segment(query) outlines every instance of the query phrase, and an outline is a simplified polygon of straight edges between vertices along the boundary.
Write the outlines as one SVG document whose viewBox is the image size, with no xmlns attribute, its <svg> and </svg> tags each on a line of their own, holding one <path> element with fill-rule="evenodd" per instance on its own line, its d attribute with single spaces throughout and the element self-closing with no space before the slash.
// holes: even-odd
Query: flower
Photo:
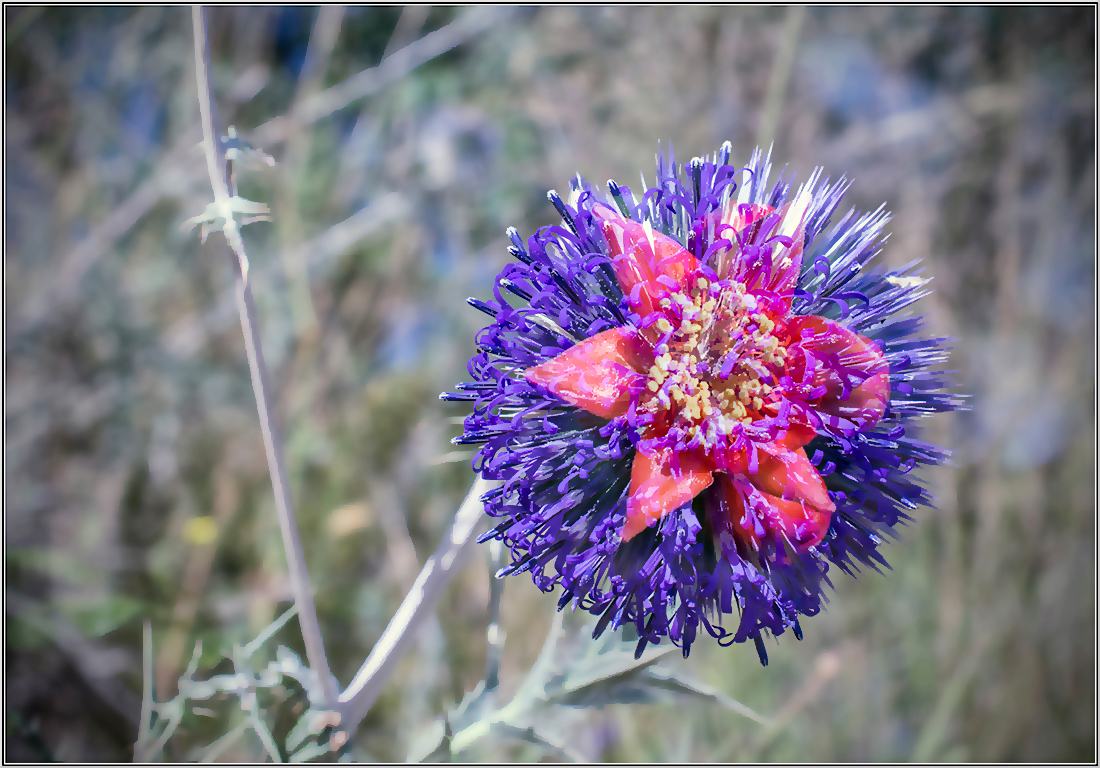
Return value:
<svg viewBox="0 0 1100 768">
<path fill-rule="evenodd" d="M 802 633 L 798 617 L 820 611 L 830 561 L 849 574 L 886 564 L 877 548 L 929 495 L 910 473 L 917 465 L 942 462 L 947 452 L 915 438 L 914 418 L 959 407 L 936 368 L 946 359 L 945 339 L 919 338 L 920 318 L 897 313 L 927 293 L 914 263 L 896 272 L 870 267 L 889 213 L 847 214 L 830 230 L 827 225 L 850 182 L 822 180 L 820 168 L 793 192 L 790 179 L 768 186 L 771 158 L 756 150 L 746 168 L 730 166 L 728 142 L 709 160 L 695 158 L 685 169 L 659 154 L 657 182 L 639 197 L 610 181 L 605 195 L 577 176 L 568 203 L 550 192 L 563 225 L 543 227 L 525 243 L 511 228 L 513 262 L 499 274 L 492 301 L 468 300 L 494 319 L 477 337 L 478 351 L 467 366 L 472 379 L 443 398 L 475 402 L 458 444 L 482 444 L 473 468 L 501 485 L 484 497 L 486 512 L 500 521 L 481 539 L 501 539 L 510 546 L 511 562 L 499 575 L 529 572 L 544 592 L 562 587 L 559 609 L 570 604 L 600 616 L 595 633 L 630 622 L 639 636 L 638 651 L 667 637 L 687 654 L 701 627 L 723 644 L 753 639 L 764 664 L 763 634 Z"/>
</svg>

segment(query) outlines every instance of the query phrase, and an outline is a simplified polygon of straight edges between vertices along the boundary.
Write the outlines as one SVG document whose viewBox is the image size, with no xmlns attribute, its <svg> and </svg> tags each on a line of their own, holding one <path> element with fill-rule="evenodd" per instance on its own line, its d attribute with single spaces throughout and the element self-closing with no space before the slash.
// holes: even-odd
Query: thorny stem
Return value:
<svg viewBox="0 0 1100 768">
<path fill-rule="evenodd" d="M 150 621 L 144 621 L 143 626 L 143 691 L 138 740 L 134 748 L 134 762 L 145 762 L 147 758 L 147 747 L 152 738 L 153 698 L 153 667 L 152 634 Z"/>
<path fill-rule="evenodd" d="M 488 610 L 489 618 L 487 637 L 486 669 L 484 678 L 486 690 L 493 691 L 499 686 L 500 663 L 505 637 L 505 631 L 500 623 L 500 606 L 504 585 L 504 578 L 497 578 L 496 574 L 504 566 L 504 546 L 501 540 L 492 540 L 489 547 L 490 581 L 490 593 Z"/>
<path fill-rule="evenodd" d="M 342 728 L 352 732 L 369 710 L 395 669 L 398 662 L 411 645 L 406 640 L 432 612 L 454 574 L 462 565 L 477 524 L 483 513 L 482 496 L 494 487 L 496 483 L 478 477 L 456 514 L 449 536 L 445 537 L 436 552 L 428 561 L 364 663 L 339 700 L 343 714 Z"/>
<path fill-rule="evenodd" d="M 268 394 L 269 389 L 254 305 L 247 274 L 247 258 L 233 219 L 228 215 L 225 226 L 226 237 L 235 254 L 237 300 L 254 391 L 288 566 L 290 580 L 310 667 L 317 674 L 326 703 L 334 704 L 337 697 L 337 684 L 330 671 L 319 626 L 303 550 L 296 524 L 286 476 L 282 446 Z M 215 124 L 216 103 L 212 96 L 209 78 L 209 60 L 204 8 L 193 6 L 194 40 L 199 103 L 208 172 L 216 203 L 227 203 L 230 197 L 226 176 L 225 158 L 218 145 Z"/>
<path fill-rule="evenodd" d="M 337 684 L 329 669 L 287 485 L 281 443 L 268 395 L 269 389 L 248 275 L 248 260 L 234 220 L 226 220 L 225 235 L 236 256 L 238 306 L 288 564 L 292 586 L 310 666 L 318 675 L 327 704 L 341 712 L 341 731 L 351 734 L 367 713 L 410 645 L 407 640 L 433 610 L 447 585 L 461 565 L 483 511 L 482 496 L 496 484 L 478 477 L 456 514 L 449 534 L 426 564 L 349 687 L 337 697 Z M 200 6 L 193 7 L 197 78 L 207 164 L 216 203 L 229 201 L 225 158 L 215 142 L 216 104 L 210 91 L 204 8 Z"/>
</svg>

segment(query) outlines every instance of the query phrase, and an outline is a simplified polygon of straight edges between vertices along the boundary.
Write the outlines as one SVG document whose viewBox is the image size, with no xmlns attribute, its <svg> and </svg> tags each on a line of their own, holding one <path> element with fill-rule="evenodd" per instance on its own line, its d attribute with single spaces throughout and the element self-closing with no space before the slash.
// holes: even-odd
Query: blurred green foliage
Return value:
<svg viewBox="0 0 1100 768">
<path fill-rule="evenodd" d="M 609 705 L 569 724 L 569 749 L 586 759 L 642 761 L 1066 761 L 1095 759 L 1094 102 L 1095 17 L 1090 7 L 809 8 L 802 23 L 774 138 L 775 156 L 805 177 L 815 165 L 856 178 L 847 203 L 867 210 L 886 200 L 896 215 L 884 259 L 894 266 L 922 257 L 939 290 L 921 308 L 933 332 L 958 338 L 952 363 L 974 409 L 930 421 L 928 437 L 956 450 L 955 465 L 927 473 L 941 508 L 923 511 L 887 553 L 894 570 L 853 580 L 837 573 L 832 606 L 805 625 L 806 640 L 782 639 L 761 669 L 754 649 L 700 643 L 678 668 L 770 718 L 766 727 L 707 703 Z M 595 182 L 649 174 L 657 140 L 674 142 L 684 161 L 729 139 L 744 159 L 754 145 L 788 11 L 778 8 L 501 8 L 486 30 L 327 116 L 296 128 L 252 130 L 472 10 L 428 7 L 327 9 L 283 7 L 216 7 L 208 15 L 220 116 L 280 163 L 242 176 L 241 195 L 271 204 L 275 222 L 244 229 L 303 539 L 333 672 L 344 684 L 352 677 L 440 537 L 471 479 L 468 454 L 450 450 L 463 409 L 435 398 L 460 378 L 482 320 L 463 298 L 486 293 L 506 257 L 504 228 L 527 234 L 554 220 L 544 194 L 579 172 Z M 247 642 L 289 605 L 289 588 L 223 240 L 180 233 L 179 223 L 203 210 L 211 195 L 200 152 L 189 9 L 6 6 L 5 441 L 7 760 L 128 760 L 137 734 L 143 618 L 153 623 L 158 701 L 169 699 L 196 640 L 204 641 L 200 670 L 225 672 L 231 644 Z M 403 760 L 419 733 L 476 687 L 485 668 L 489 568 L 480 553 L 457 580 L 358 733 L 355 756 Z M 506 702 L 537 659 L 555 602 L 518 578 L 502 594 L 501 700 Z M 165 756 L 180 760 L 237 724 L 215 700 L 210 717 L 187 713 Z M 271 705 L 284 735 L 303 705 L 299 692 Z M 492 747 L 480 759 L 537 759 L 542 752 L 532 745 Z M 258 759 L 260 744 L 243 740 L 221 759 Z M 293 621 L 276 640 L 302 653 Z"/>
</svg>

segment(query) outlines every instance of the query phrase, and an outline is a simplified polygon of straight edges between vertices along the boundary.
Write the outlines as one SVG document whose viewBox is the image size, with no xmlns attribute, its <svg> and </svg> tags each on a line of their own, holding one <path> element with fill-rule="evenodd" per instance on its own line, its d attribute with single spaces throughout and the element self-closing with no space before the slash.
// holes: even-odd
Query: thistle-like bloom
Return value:
<svg viewBox="0 0 1100 768">
<path fill-rule="evenodd" d="M 529 571 L 544 592 L 562 586 L 559 608 L 571 603 L 601 616 L 596 632 L 630 621 L 640 637 L 638 650 L 667 636 L 687 654 L 701 626 L 723 644 L 753 639 L 765 664 L 761 633 L 801 632 L 797 616 L 819 612 L 830 560 L 847 573 L 886 564 L 877 549 L 914 508 L 931 500 L 909 473 L 919 464 L 941 462 L 947 453 L 914 437 L 913 418 L 958 407 L 935 368 L 947 358 L 943 339 L 918 338 L 921 319 L 897 313 L 927 293 L 913 263 L 896 272 L 870 268 L 888 213 L 847 214 L 829 230 L 829 220 L 849 183 L 821 181 L 820 169 L 793 193 L 790 180 L 767 187 L 771 161 L 756 150 L 747 168 L 730 167 L 728 143 L 708 161 L 697 158 L 684 169 L 659 155 L 657 183 L 638 196 L 610 181 L 607 196 L 577 177 L 568 203 L 549 193 L 564 224 L 542 228 L 526 243 L 511 229 L 513 262 L 498 275 L 493 302 L 469 301 L 495 320 L 477 336 L 479 350 L 467 366 L 473 380 L 443 398 L 476 402 L 458 444 L 482 443 L 474 469 L 502 484 L 484 498 L 487 513 L 501 521 L 482 538 L 507 542 L 513 559 L 501 575 Z"/>
</svg>

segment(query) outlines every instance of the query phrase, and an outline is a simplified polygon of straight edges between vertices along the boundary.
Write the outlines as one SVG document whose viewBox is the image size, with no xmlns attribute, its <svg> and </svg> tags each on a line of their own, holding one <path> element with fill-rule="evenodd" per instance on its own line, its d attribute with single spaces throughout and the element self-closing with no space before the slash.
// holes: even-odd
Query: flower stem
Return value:
<svg viewBox="0 0 1100 768">
<path fill-rule="evenodd" d="M 476 526 L 483 513 L 482 496 L 496 484 L 479 477 L 456 513 L 450 532 L 426 564 L 359 671 L 340 698 L 343 717 L 342 728 L 352 732 L 369 710 L 410 645 L 412 634 L 432 612 L 450 580 L 462 565 Z"/>
<path fill-rule="evenodd" d="M 226 239 L 237 257 L 234 261 L 237 301 L 254 391 L 288 566 L 290 580 L 310 667 L 317 675 L 327 704 L 336 703 L 337 684 L 330 671 L 317 617 L 300 537 L 298 533 L 287 481 L 281 440 L 268 394 L 269 388 L 254 305 L 247 274 L 247 257 L 234 220 L 229 216 L 225 224 Z M 194 41 L 199 102 L 208 172 L 216 203 L 226 203 L 229 199 L 225 159 L 217 144 L 215 102 L 212 96 L 209 78 L 209 60 L 204 8 L 193 6 Z"/>
</svg>

